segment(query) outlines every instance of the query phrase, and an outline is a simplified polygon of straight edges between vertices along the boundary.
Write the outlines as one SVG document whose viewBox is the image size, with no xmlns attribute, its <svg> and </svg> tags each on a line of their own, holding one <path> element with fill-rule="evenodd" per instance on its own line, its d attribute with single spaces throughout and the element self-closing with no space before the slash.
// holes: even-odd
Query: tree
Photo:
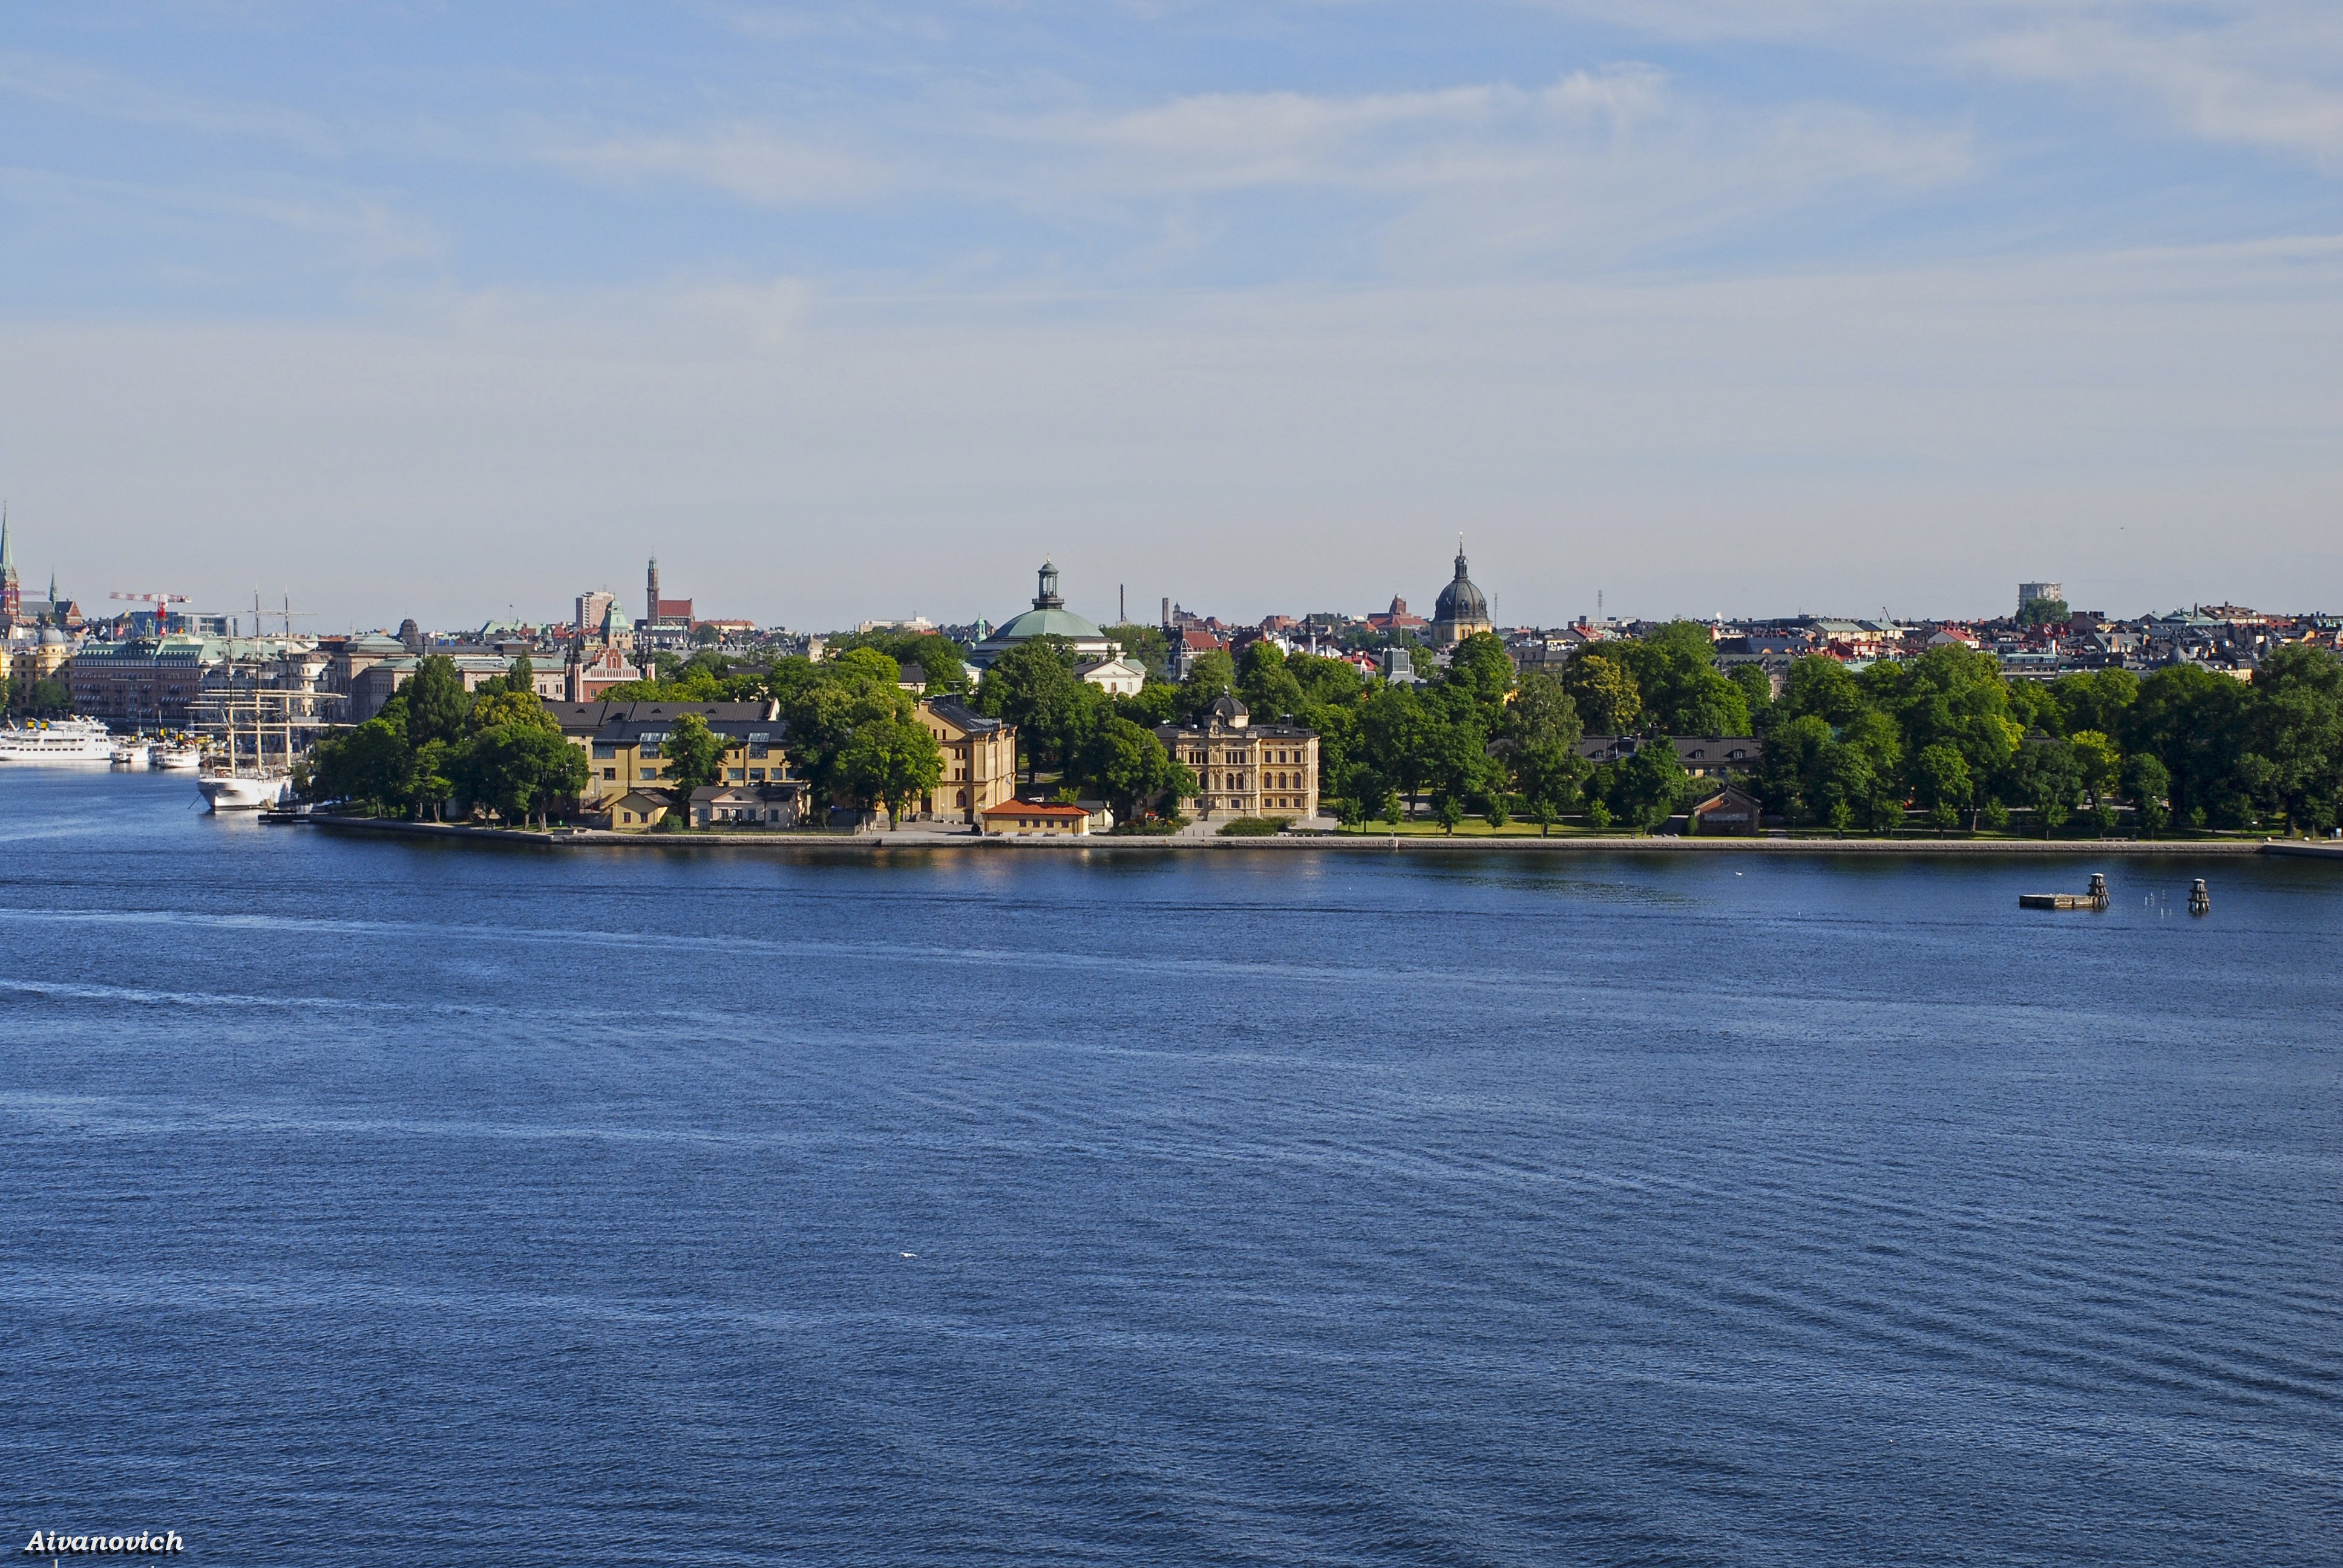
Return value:
<svg viewBox="0 0 2343 1568">
<path fill-rule="evenodd" d="M 2125 753 L 2155 755 L 2167 769 L 2168 796 L 2174 816 L 2187 823 L 2237 826 L 2251 816 L 2250 782 L 2262 765 L 2253 749 L 2249 687 L 2195 665 L 2175 665 L 2157 669 L 2141 680 L 2136 699 L 2123 713 L 2118 734 Z"/>
<path fill-rule="evenodd" d="M 2111 736 L 2119 732 L 2123 716 L 2138 694 L 2140 678 L 2130 671 L 2117 668 L 2065 675 L 2050 684 L 2049 690 L 2057 707 L 2061 726 L 2054 732 L 2070 736 L 2078 730 L 2095 730 Z"/>
<path fill-rule="evenodd" d="M 884 805 L 891 823 L 898 826 L 912 802 L 932 790 L 940 776 L 941 756 L 931 732 L 915 719 L 899 714 L 872 719 L 858 727 L 840 756 L 840 768 L 847 789 L 863 805 Z"/>
<path fill-rule="evenodd" d="M 473 699 L 466 692 L 452 659 L 440 654 L 423 657 L 414 673 L 403 686 L 407 697 L 406 731 L 409 745 L 418 748 L 433 740 L 453 742 L 460 738 L 462 723 Z"/>
<path fill-rule="evenodd" d="M 2094 808 L 2099 807 L 2119 788 L 2123 759 L 2116 744 L 2107 734 L 2091 729 L 2075 731 L 2068 739 L 2085 790 L 2090 794 Z"/>
<path fill-rule="evenodd" d="M 1650 832 L 1664 824 L 1673 814 L 1691 782 L 1673 745 L 1655 740 L 1639 748 L 1618 764 L 1608 795 L 1610 806 L 1640 832 Z"/>
<path fill-rule="evenodd" d="M 1130 819 L 1167 796 L 1175 800 L 1193 795 L 1199 787 L 1192 770 L 1174 760 L 1152 730 L 1111 714 L 1088 736 L 1072 763 L 1080 777 L 1116 809 L 1118 819 Z"/>
<path fill-rule="evenodd" d="M 1304 698 L 1299 680 L 1288 668 L 1284 652 L 1275 644 L 1264 638 L 1246 646 L 1238 663 L 1233 690 L 1257 720 L 1272 721 L 1292 715 L 1303 705 Z"/>
<path fill-rule="evenodd" d="M 2252 729 L 2254 749 L 2270 764 L 2267 786 L 2270 806 L 2283 812 L 2294 829 L 2323 834 L 2335 827 L 2343 806 L 2343 663 L 2329 649 L 2293 644 L 2276 650 L 2264 659 L 2252 682 Z"/>
<path fill-rule="evenodd" d="M 2070 744 L 2056 740 L 2026 745 L 2013 760 L 2008 770 L 2008 794 L 2017 802 L 2032 808 L 2046 839 L 2070 818 L 2074 806 L 2084 787 L 2082 769 Z"/>
<path fill-rule="evenodd" d="M 2154 754 L 2139 753 L 2125 758 L 2122 782 L 2124 792 L 2133 804 L 2136 819 L 2142 831 L 2152 837 L 2166 826 L 2169 819 L 2167 797 L 2170 785 L 2169 775 L 2164 764 Z"/>
<path fill-rule="evenodd" d="M 0 673 L 0 710 L 14 709 L 14 690 L 10 678 L 4 673 Z"/>
<path fill-rule="evenodd" d="M 687 712 L 678 717 L 662 746 L 661 755 L 667 765 L 664 771 L 672 779 L 675 788 L 687 797 L 694 789 L 716 783 L 720 778 L 725 745 L 699 714 Z"/>
<path fill-rule="evenodd" d="M 584 753 L 552 727 L 525 722 L 501 725 L 474 732 L 451 757 L 449 769 L 456 789 L 474 803 L 492 806 L 508 823 L 542 820 L 554 800 L 573 798 L 587 787 L 589 770 Z"/>
<path fill-rule="evenodd" d="M 1083 700 L 1084 685 L 1074 673 L 1071 647 L 1061 638 L 1052 636 L 1034 638 L 1005 650 L 987 671 L 978 692 L 978 702 L 982 710 L 1018 727 L 1024 743 L 1031 778 L 1043 751 L 1051 749 L 1072 706 Z"/>
<path fill-rule="evenodd" d="M 533 664 L 528 654 L 524 652 L 515 657 L 502 680 L 502 689 L 508 693 L 535 693 L 535 675 Z"/>
<path fill-rule="evenodd" d="M 2020 609 L 2017 618 L 2021 625 L 2030 627 L 2066 622 L 2070 617 L 2069 606 L 2062 598 L 2036 598 L 2026 600 Z"/>
<path fill-rule="evenodd" d="M 447 740 L 434 739 L 414 749 L 408 756 L 408 766 L 399 791 L 418 815 L 427 813 L 435 821 L 440 817 L 443 805 L 458 787 L 450 774 L 455 770 L 454 749 Z"/>
<path fill-rule="evenodd" d="M 72 694 L 66 683 L 52 677 L 35 680 L 26 693 L 24 706 L 26 711 L 37 717 L 53 717 L 67 713 L 72 709 Z"/>
<path fill-rule="evenodd" d="M 1744 663 L 1729 671 L 1728 678 L 1741 689 L 1753 730 L 1762 736 L 1769 727 L 1775 701 L 1771 676 L 1759 665 Z"/>
<path fill-rule="evenodd" d="M 1544 837 L 1560 813 L 1574 805 L 1593 765 L 1577 751 L 1582 731 L 1575 704 L 1558 680 L 1545 673 L 1534 671 L 1522 678 L 1514 700 L 1506 710 L 1503 728 L 1514 788 Z"/>
<path fill-rule="evenodd" d="M 1170 641 L 1161 628 L 1133 623 L 1120 623 L 1102 628 L 1104 635 L 1120 646 L 1124 657 L 1152 675 L 1169 677 Z"/>
<path fill-rule="evenodd" d="M 1465 814 L 1461 801 L 1453 796 L 1443 794 L 1435 800 L 1434 816 L 1447 836 L 1453 836 L 1456 827 L 1462 823 Z"/>
<path fill-rule="evenodd" d="M 1362 706 L 1360 719 L 1361 739 L 1368 763 L 1391 788 L 1406 793 L 1411 815 L 1429 774 L 1429 749 L 1436 720 L 1413 689 L 1403 686 L 1383 686 L 1370 694 Z"/>
<path fill-rule="evenodd" d="M 312 788 L 318 799 L 363 805 L 373 813 L 402 807 L 407 800 L 412 762 L 404 734 L 404 707 L 369 719 L 346 733 L 321 738 L 314 750 Z"/>
<path fill-rule="evenodd" d="M 1561 682 L 1582 719 L 1597 734 L 1615 736 L 1631 733 L 1644 708 L 1634 678 L 1621 660 L 1605 655 L 1596 648 L 1579 652 L 1565 668 Z"/>
<path fill-rule="evenodd" d="M 1467 696 L 1488 716 L 1493 716 L 1504 704 L 1505 695 L 1515 688 L 1515 669 L 1502 640 L 1492 632 L 1476 632 L 1462 639 L 1452 652 L 1443 685 Z"/>
<path fill-rule="evenodd" d="M 1182 723 L 1191 725 L 1202 724 L 1215 700 L 1232 692 L 1237 669 L 1228 653 L 1215 648 L 1200 656 L 1192 663 L 1189 674 L 1181 682 L 1175 713 Z"/>
<path fill-rule="evenodd" d="M 1815 717 L 1834 727 L 1847 723 L 1872 706 L 1863 687 L 1843 661 L 1825 654 L 1812 654 L 1800 657 L 1792 663 L 1775 714 L 1777 718 Z"/>
<path fill-rule="evenodd" d="M 1912 779 L 1918 802 L 1940 832 L 1957 824 L 1960 811 L 1971 803 L 1975 785 L 1966 760 L 1956 748 L 1941 742 L 1924 749 L 1913 761 Z"/>
</svg>

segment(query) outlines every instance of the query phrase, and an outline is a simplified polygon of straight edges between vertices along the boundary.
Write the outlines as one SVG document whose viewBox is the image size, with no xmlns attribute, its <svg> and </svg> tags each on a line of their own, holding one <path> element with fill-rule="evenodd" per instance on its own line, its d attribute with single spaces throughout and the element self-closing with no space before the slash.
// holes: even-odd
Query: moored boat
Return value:
<svg viewBox="0 0 2343 1568">
<path fill-rule="evenodd" d="M 175 770 L 191 770 L 200 768 L 203 754 L 199 746 L 184 742 L 158 741 L 148 749 L 147 757 L 150 765 L 157 769 Z"/>
<path fill-rule="evenodd" d="M 43 764 L 91 762 L 108 763 L 113 759 L 114 743 L 106 724 L 99 719 L 75 717 L 0 728 L 0 761 Z"/>
<path fill-rule="evenodd" d="M 198 789 L 214 811 L 260 809 L 277 805 L 287 791 L 289 780 L 285 778 L 204 771 L 197 779 Z"/>
</svg>

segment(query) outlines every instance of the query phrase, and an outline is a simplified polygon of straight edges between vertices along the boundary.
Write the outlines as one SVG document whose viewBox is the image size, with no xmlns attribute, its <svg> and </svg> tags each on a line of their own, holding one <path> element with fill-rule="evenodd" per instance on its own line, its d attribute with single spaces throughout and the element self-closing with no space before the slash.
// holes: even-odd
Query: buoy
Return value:
<svg viewBox="0 0 2343 1568">
<path fill-rule="evenodd" d="M 2188 899 L 2188 907 L 2192 914 L 2202 915 L 2208 913 L 2210 905 L 2209 894 L 2206 879 L 2199 878 L 2194 879 Z"/>
</svg>

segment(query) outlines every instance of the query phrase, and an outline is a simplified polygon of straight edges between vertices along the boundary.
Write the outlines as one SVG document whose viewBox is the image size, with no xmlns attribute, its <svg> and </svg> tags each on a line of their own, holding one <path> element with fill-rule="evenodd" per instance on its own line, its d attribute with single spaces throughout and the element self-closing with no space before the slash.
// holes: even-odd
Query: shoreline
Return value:
<svg viewBox="0 0 2343 1568">
<path fill-rule="evenodd" d="M 2046 840 L 1758 839 L 1711 837 L 1573 837 L 1568 839 L 1335 835 L 1270 838 L 1073 837 L 1031 839 L 928 832 L 747 835 L 620 833 L 597 829 L 513 829 L 362 818 L 310 817 L 301 820 L 329 830 L 475 843 L 556 848 L 620 847 L 699 850 L 827 851 L 930 850 L 1046 853 L 1071 851 L 1145 852 L 1240 851 L 1368 853 L 1644 854 L 1791 854 L 1926 856 L 2134 857 L 2277 855 L 2343 861 L 2343 845 L 2270 839 L 2061 839 Z"/>
</svg>

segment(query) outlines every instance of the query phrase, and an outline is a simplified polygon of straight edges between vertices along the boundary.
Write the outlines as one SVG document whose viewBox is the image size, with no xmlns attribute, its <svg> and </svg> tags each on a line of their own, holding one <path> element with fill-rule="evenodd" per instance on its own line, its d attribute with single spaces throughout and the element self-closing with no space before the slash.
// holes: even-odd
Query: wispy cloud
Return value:
<svg viewBox="0 0 2343 1568">
<path fill-rule="evenodd" d="M 787 133 L 744 124 L 732 124 L 690 132 L 622 131 L 533 135 L 523 138 L 524 156 L 599 180 L 633 186 L 680 182 L 721 191 L 749 204 L 765 206 L 829 205 L 869 199 L 900 184 L 897 172 L 877 158 L 822 146 Z"/>
<path fill-rule="evenodd" d="M 0 54 L 0 94 L 13 95 L 98 118 L 218 136 L 256 138 L 295 146 L 317 154 L 338 150 L 343 139 L 328 123 L 314 116 L 268 104 L 246 103 L 170 92 L 126 75 L 24 52 Z"/>
</svg>

